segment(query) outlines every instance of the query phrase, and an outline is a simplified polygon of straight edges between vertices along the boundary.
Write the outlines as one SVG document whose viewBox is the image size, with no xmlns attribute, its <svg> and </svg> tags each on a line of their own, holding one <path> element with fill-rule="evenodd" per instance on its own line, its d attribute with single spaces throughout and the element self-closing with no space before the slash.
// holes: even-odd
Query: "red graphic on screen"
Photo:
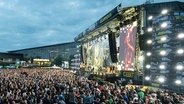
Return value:
<svg viewBox="0 0 184 104">
<path fill-rule="evenodd" d="M 132 25 L 127 25 L 129 26 L 124 27 L 120 33 L 120 60 L 122 65 L 121 69 L 126 70 L 131 70 L 129 69 L 133 68 L 133 64 L 132 64 L 134 60 L 135 54 L 135 43 L 136 31 L 136 27 Z"/>
</svg>

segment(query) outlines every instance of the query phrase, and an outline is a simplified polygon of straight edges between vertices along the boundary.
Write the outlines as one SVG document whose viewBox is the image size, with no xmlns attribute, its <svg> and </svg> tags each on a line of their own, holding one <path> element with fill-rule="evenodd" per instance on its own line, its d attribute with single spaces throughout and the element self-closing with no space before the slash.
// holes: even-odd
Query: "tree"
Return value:
<svg viewBox="0 0 184 104">
<path fill-rule="evenodd" d="M 58 66 L 62 65 L 63 58 L 59 55 L 54 59 L 54 62 L 53 60 L 52 65 L 57 65 Z"/>
</svg>

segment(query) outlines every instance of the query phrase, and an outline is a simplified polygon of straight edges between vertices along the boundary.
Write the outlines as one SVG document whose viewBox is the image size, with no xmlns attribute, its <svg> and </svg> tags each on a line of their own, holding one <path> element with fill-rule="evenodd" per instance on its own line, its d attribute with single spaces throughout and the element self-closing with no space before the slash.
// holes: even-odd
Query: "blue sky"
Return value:
<svg viewBox="0 0 184 104">
<path fill-rule="evenodd" d="M 3 52 L 12 50 L 21 49 L 40 46 L 55 44 L 60 43 L 73 41 L 76 36 L 99 19 L 116 6 L 123 1 L 126 6 L 147 1 L 145 0 L 0 0 L 0 52 Z M 164 1 L 166 0 L 161 0 Z"/>
</svg>

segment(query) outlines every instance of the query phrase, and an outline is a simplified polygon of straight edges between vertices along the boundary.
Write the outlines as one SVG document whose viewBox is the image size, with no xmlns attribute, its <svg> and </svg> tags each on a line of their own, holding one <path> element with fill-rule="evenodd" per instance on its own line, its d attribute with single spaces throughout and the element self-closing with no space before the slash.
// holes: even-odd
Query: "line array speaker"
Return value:
<svg viewBox="0 0 184 104">
<path fill-rule="evenodd" d="M 116 41 L 116 39 L 115 35 L 111 30 L 108 35 L 109 39 L 109 44 L 110 52 L 110 56 L 113 63 L 114 63 L 118 62 L 117 55 Z"/>
</svg>

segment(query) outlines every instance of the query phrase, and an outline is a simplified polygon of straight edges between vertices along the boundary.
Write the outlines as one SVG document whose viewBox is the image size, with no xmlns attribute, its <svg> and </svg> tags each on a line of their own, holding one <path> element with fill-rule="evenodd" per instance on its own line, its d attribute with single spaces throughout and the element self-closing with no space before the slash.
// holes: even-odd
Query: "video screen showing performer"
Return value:
<svg viewBox="0 0 184 104">
<path fill-rule="evenodd" d="M 123 27 L 120 30 L 120 44 L 119 59 L 121 63 L 121 70 L 125 70 L 130 71 L 128 70 L 133 70 L 133 66 L 135 55 L 135 45 L 136 39 L 137 27 L 137 23 L 136 21 L 134 22 L 133 23 Z"/>
</svg>

